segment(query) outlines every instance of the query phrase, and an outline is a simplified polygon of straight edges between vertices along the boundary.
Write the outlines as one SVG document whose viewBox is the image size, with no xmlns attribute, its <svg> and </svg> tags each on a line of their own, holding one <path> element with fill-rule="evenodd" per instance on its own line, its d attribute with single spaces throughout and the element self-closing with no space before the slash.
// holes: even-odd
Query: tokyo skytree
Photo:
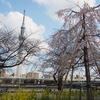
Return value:
<svg viewBox="0 0 100 100">
<path fill-rule="evenodd" d="M 23 22 L 21 28 L 21 32 L 19 36 L 19 45 L 18 58 L 18 62 L 22 61 L 23 57 L 23 44 L 25 37 L 24 38 L 25 26 L 25 9 L 24 11 L 23 18 Z M 16 75 L 16 77 L 22 77 L 22 70 L 23 64 L 21 64 L 17 66 Z"/>
</svg>

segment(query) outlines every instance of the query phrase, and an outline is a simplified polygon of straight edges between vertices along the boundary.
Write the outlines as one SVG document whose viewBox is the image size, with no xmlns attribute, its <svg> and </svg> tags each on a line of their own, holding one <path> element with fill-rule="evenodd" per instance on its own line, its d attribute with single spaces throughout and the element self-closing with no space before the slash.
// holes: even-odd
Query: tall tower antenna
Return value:
<svg viewBox="0 0 100 100">
<path fill-rule="evenodd" d="M 21 32 L 19 36 L 19 45 L 18 58 L 18 62 L 22 61 L 23 57 L 23 44 L 25 37 L 24 38 L 25 26 L 25 9 L 23 15 L 23 20 L 21 28 Z M 23 64 L 21 64 L 17 66 L 16 75 L 16 77 L 19 77 L 17 78 L 22 77 L 22 70 Z"/>
<path fill-rule="evenodd" d="M 24 25 L 25 17 L 25 13 L 26 11 L 24 9 L 23 18 L 23 23 Z"/>
<path fill-rule="evenodd" d="M 23 22 L 21 28 L 21 33 L 19 37 L 19 41 L 22 41 L 23 43 L 24 37 L 25 25 L 25 11 L 24 9 L 23 18 Z"/>
</svg>

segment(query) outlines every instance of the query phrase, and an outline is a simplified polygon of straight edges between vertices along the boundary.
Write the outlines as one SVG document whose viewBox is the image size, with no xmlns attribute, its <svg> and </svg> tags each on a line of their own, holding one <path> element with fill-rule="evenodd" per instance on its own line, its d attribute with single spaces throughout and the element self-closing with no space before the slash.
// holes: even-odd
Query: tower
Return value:
<svg viewBox="0 0 100 100">
<path fill-rule="evenodd" d="M 23 57 L 23 44 L 25 37 L 24 38 L 25 25 L 25 9 L 24 11 L 23 18 L 23 22 L 21 28 L 21 32 L 19 36 L 19 45 L 18 58 L 18 62 L 22 61 Z M 17 66 L 16 75 L 16 77 L 21 77 L 22 73 L 22 70 L 23 64 L 21 64 Z"/>
</svg>

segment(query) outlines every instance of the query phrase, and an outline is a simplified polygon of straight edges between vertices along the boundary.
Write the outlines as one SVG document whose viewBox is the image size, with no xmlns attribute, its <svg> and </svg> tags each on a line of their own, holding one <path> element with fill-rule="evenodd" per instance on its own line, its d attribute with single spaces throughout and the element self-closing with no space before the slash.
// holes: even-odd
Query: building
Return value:
<svg viewBox="0 0 100 100">
<path fill-rule="evenodd" d="M 54 76 L 45 74 L 41 77 L 44 79 L 53 79 L 53 77 Z"/>
<path fill-rule="evenodd" d="M 39 73 L 37 73 L 33 71 L 28 73 L 27 73 L 25 77 L 26 78 L 31 78 L 38 79 L 39 77 Z"/>
<path fill-rule="evenodd" d="M 83 76 L 77 75 L 73 78 L 76 79 L 86 79 L 86 76 Z"/>
<path fill-rule="evenodd" d="M 80 75 L 76 75 L 75 79 L 81 79 L 81 76 Z"/>
<path fill-rule="evenodd" d="M 22 74 L 22 78 L 26 78 L 26 74 Z"/>
<path fill-rule="evenodd" d="M 1 69 L 0 70 L 0 77 L 8 77 L 8 74 L 5 73 L 5 70 Z"/>
</svg>

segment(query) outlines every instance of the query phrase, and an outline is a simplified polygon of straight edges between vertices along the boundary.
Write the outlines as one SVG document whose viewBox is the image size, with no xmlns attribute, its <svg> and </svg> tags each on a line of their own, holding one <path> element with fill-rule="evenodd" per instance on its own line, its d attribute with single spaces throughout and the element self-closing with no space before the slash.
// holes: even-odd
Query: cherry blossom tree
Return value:
<svg viewBox="0 0 100 100">
<path fill-rule="evenodd" d="M 87 99 L 90 100 L 94 100 L 91 85 L 91 76 L 93 72 L 93 70 L 96 74 L 100 75 L 100 52 L 100 11 L 100 5 L 92 7 L 90 7 L 87 3 L 83 3 L 85 4 L 81 7 L 79 5 L 75 4 L 79 9 L 78 11 L 74 11 L 73 9 L 69 8 L 64 9 L 57 12 L 59 18 L 60 16 L 64 22 L 64 23 L 61 29 L 58 30 L 53 34 L 49 43 L 50 44 L 50 48 L 46 55 L 41 58 L 40 59 L 39 63 L 42 64 L 40 71 L 52 74 L 54 79 L 58 86 L 58 90 L 62 91 L 65 83 L 70 71 L 72 72 L 72 76 L 73 74 L 75 69 L 80 68 L 86 69 L 85 70 L 86 79 L 87 85 Z M 65 80 L 63 80 L 63 78 L 65 75 Z M 58 99 L 60 100 L 60 95 Z M 69 100 L 70 100 L 71 96 L 70 95 Z M 72 79 L 71 80 L 72 82 Z"/>
<path fill-rule="evenodd" d="M 62 27 L 58 32 L 53 35 L 52 43 L 52 47 L 56 50 L 56 47 L 57 49 L 59 45 L 61 49 L 64 47 L 65 47 L 66 55 L 68 51 L 69 52 L 71 57 L 75 59 L 70 59 L 73 63 L 72 62 L 72 66 L 83 67 L 85 68 L 86 79 L 87 83 L 87 99 L 89 100 L 93 100 L 93 96 L 91 86 L 91 79 L 90 75 L 91 73 L 90 69 L 96 69 L 100 74 L 100 68 L 99 64 L 100 60 L 100 44 L 100 28 L 99 30 L 100 24 L 100 5 L 94 7 L 90 7 L 87 3 L 84 3 L 83 7 L 80 7 L 77 5 L 78 6 L 80 10 L 78 11 L 74 11 L 74 10 L 69 8 L 61 10 L 57 12 L 58 16 L 64 20 L 64 23 Z"/>
<path fill-rule="evenodd" d="M 42 66 L 41 68 L 40 66 L 40 71 L 41 71 L 46 74 L 50 74 L 49 75 L 51 74 L 54 79 L 55 82 L 58 86 L 58 90 L 60 90 L 61 91 L 63 83 L 64 75 L 65 77 L 66 72 L 69 72 L 71 70 L 67 67 L 70 66 L 70 62 L 71 64 L 70 60 L 70 56 L 68 53 L 66 56 L 66 53 L 60 49 L 58 47 L 56 51 L 52 49 L 53 50 L 48 51 L 46 54 L 41 57 L 39 61 L 42 62 Z M 41 66 L 41 62 L 40 65 Z"/>
<path fill-rule="evenodd" d="M 49 52 L 49 56 L 47 55 L 48 60 L 46 60 L 44 66 L 41 66 L 45 68 L 50 67 L 52 67 L 54 72 L 54 78 L 56 81 L 55 76 L 57 75 L 59 81 L 59 75 L 62 79 L 63 74 L 64 75 L 66 76 L 65 81 L 65 83 L 69 72 L 71 69 L 73 70 L 76 68 L 82 67 L 86 70 L 85 71 L 87 86 L 87 99 L 90 100 L 94 100 L 91 87 L 91 70 L 93 70 L 100 74 L 100 68 L 99 64 L 100 60 L 100 22 L 100 5 L 92 7 L 91 7 L 86 3 L 84 3 L 83 7 L 78 6 L 80 5 L 74 4 L 80 9 L 77 11 L 72 10 L 74 9 L 68 8 L 64 9 L 57 12 L 58 16 L 59 17 L 63 19 L 64 23 L 61 29 L 56 32 L 52 35 L 51 42 L 50 41 L 51 52 Z M 59 84 L 63 86 L 65 85 Z M 61 86 L 60 89 L 58 90 L 61 90 Z M 73 73 L 73 71 L 71 72 Z"/>
</svg>

